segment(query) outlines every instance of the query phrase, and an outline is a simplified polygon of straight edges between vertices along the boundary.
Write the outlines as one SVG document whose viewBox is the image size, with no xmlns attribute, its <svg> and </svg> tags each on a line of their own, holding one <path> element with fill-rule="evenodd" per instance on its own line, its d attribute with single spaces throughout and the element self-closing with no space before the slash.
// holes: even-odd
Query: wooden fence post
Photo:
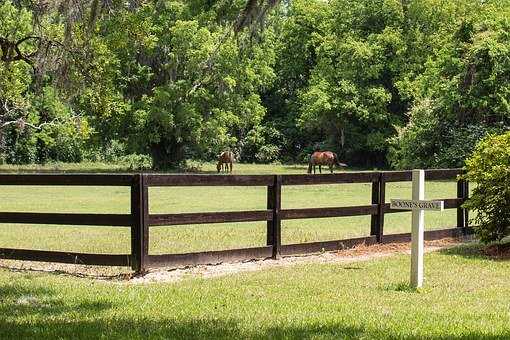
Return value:
<svg viewBox="0 0 510 340">
<path fill-rule="evenodd" d="M 457 228 L 464 228 L 465 224 L 465 220 L 464 209 L 460 206 L 463 202 L 465 186 L 464 184 L 464 180 L 458 178 L 457 183 L 457 198 L 460 199 L 459 205 L 457 209 Z"/>
<path fill-rule="evenodd" d="M 469 211 L 468 209 L 464 209 L 464 224 L 465 232 L 467 235 L 467 230 L 469 226 Z M 469 192 L 469 183 L 466 179 L 464 186 L 464 197 L 463 195 L 464 201 L 467 201 L 469 198 L 470 197 Z"/>
<path fill-rule="evenodd" d="M 148 254 L 149 229 L 148 226 L 148 189 L 145 183 L 145 174 L 137 174 L 133 176 L 133 182 L 131 188 L 131 212 L 133 219 L 133 224 L 131 230 L 131 257 L 132 269 L 137 273 L 143 273 L 146 269 L 146 258 Z"/>
<path fill-rule="evenodd" d="M 467 180 L 466 183 L 464 185 L 464 201 L 467 201 L 469 198 L 469 183 Z M 466 229 L 469 228 L 469 210 L 465 209 L 464 210 L 464 216 L 465 222 L 464 226 Z M 466 231 L 467 233 L 467 230 Z"/>
<path fill-rule="evenodd" d="M 375 235 L 377 242 L 380 242 L 381 235 L 380 228 L 380 218 L 381 216 L 379 210 L 380 201 L 381 179 L 381 175 L 379 174 L 377 181 L 373 182 L 372 183 L 371 204 L 378 204 L 378 211 L 376 215 L 371 215 L 371 230 L 370 235 Z"/>
<path fill-rule="evenodd" d="M 385 186 L 386 188 L 385 176 L 383 172 L 381 172 L 379 178 L 379 188 L 378 203 L 377 201 L 378 207 L 378 213 L 377 218 L 378 224 L 377 226 L 378 228 L 375 234 L 378 243 L 382 243 L 384 235 L 384 217 L 386 200 L 385 197 Z"/>
<path fill-rule="evenodd" d="M 462 178 L 457 181 L 457 198 L 460 199 L 459 206 L 457 209 L 457 227 L 462 229 L 464 235 L 467 235 L 467 231 L 469 226 L 469 217 L 468 210 L 460 206 L 469 199 L 469 182 Z M 466 175 L 466 170 L 462 170 L 461 175 L 462 176 Z"/>
<path fill-rule="evenodd" d="M 272 258 L 275 259 L 279 258 L 281 249 L 281 220 L 280 216 L 281 204 L 281 187 L 282 179 L 281 175 L 275 175 L 274 178 L 274 182 L 272 186 L 268 186 L 267 193 L 267 209 L 272 209 L 272 221 L 267 221 L 267 245 L 271 245 L 273 248 L 272 254 Z"/>
</svg>

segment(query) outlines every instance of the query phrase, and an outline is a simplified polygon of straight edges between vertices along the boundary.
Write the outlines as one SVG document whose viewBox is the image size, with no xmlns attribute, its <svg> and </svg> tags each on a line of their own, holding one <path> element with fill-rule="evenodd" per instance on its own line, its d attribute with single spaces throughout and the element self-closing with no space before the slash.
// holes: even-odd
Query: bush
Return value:
<svg viewBox="0 0 510 340">
<path fill-rule="evenodd" d="M 241 161 L 246 162 L 267 163 L 271 163 L 277 161 L 280 155 L 279 140 L 282 136 L 274 127 L 268 126 L 258 126 L 249 131 L 243 142 L 241 149 Z"/>
<path fill-rule="evenodd" d="M 102 157 L 104 161 L 109 162 L 115 162 L 126 155 L 126 148 L 125 144 L 117 140 L 111 140 L 109 144 L 105 146 L 102 152 Z"/>
<path fill-rule="evenodd" d="M 13 127 L 6 133 L 7 137 L 5 160 L 7 164 L 26 164 L 35 163 L 37 160 L 37 139 L 35 135 L 31 130 L 27 129 L 20 131 Z"/>
<path fill-rule="evenodd" d="M 409 122 L 404 128 L 397 128 L 397 135 L 389 139 L 389 151 L 388 158 L 389 162 L 393 168 L 401 169 L 424 168 L 431 168 L 435 166 L 437 155 L 441 147 L 438 142 L 442 141 L 441 133 L 439 125 L 440 123 L 435 114 L 436 106 L 434 102 L 430 100 L 424 100 L 415 104 L 409 112 Z"/>
<path fill-rule="evenodd" d="M 48 161 L 53 162 L 63 162 L 78 163 L 83 160 L 83 153 L 88 137 L 88 126 L 83 129 L 72 122 L 66 122 L 48 126 L 38 134 L 39 141 L 38 146 L 38 160 L 40 163 L 44 163 Z"/>
<path fill-rule="evenodd" d="M 152 168 L 152 159 L 150 156 L 141 154 L 131 154 L 129 155 L 123 156 L 119 158 L 119 163 L 123 166 L 127 167 L 130 170 L 147 170 Z"/>
<path fill-rule="evenodd" d="M 473 220 L 475 227 L 475 232 L 483 243 L 487 243 L 495 241 L 499 241 L 510 234 L 510 131 L 500 135 L 490 135 L 479 142 L 474 151 L 473 155 L 466 161 L 467 169 L 466 179 L 475 184 L 472 196 L 464 205 L 467 209 L 476 211 L 476 216 Z"/>
<path fill-rule="evenodd" d="M 257 162 L 264 163 L 273 163 L 277 161 L 280 151 L 279 147 L 274 145 L 263 145 L 256 154 L 255 157 L 257 161 Z"/>
<path fill-rule="evenodd" d="M 126 156 L 129 153 L 125 150 L 127 149 L 125 144 L 117 140 L 111 140 L 105 145 L 101 147 L 94 146 L 94 145 L 90 148 L 84 150 L 83 158 L 88 161 L 93 162 L 118 163 L 122 157 Z"/>
</svg>

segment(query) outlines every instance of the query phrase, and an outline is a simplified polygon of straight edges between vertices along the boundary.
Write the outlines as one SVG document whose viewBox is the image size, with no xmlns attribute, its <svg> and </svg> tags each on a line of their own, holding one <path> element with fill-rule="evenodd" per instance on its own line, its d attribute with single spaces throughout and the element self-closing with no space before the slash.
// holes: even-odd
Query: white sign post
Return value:
<svg viewBox="0 0 510 340">
<path fill-rule="evenodd" d="M 413 170 L 412 177 L 412 200 L 391 200 L 390 208 L 395 209 L 412 210 L 412 226 L 411 239 L 412 243 L 411 250 L 411 287 L 418 288 L 423 286 L 423 265 L 424 243 L 424 210 L 431 210 L 442 211 L 444 208 L 444 201 L 424 201 L 425 187 L 425 174 L 424 170 Z"/>
</svg>

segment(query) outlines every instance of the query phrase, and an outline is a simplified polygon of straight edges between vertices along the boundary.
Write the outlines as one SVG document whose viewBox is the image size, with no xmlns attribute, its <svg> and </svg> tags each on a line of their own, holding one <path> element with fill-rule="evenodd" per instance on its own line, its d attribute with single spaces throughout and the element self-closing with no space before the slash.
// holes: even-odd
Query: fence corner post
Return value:
<svg viewBox="0 0 510 340">
<path fill-rule="evenodd" d="M 145 174 L 140 173 L 134 175 L 131 190 L 131 214 L 133 221 L 131 229 L 131 266 L 135 273 L 139 274 L 146 271 L 146 258 L 148 255 L 148 243 L 149 239 L 148 220 L 148 188 L 145 182 Z"/>
<path fill-rule="evenodd" d="M 281 191 L 282 179 L 281 175 L 275 175 L 274 180 L 272 185 L 267 187 L 267 209 L 272 211 L 272 220 L 267 222 L 267 245 L 272 247 L 272 258 L 277 260 L 280 256 L 281 250 L 281 219 L 280 215 L 281 205 Z"/>
</svg>

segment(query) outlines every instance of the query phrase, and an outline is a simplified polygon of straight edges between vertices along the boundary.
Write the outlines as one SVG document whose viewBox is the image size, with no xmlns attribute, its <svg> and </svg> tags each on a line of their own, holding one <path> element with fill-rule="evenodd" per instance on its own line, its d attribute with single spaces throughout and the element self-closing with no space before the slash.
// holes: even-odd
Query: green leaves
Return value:
<svg viewBox="0 0 510 340">
<path fill-rule="evenodd" d="M 466 162 L 467 172 L 466 179 L 475 184 L 472 195 L 464 207 L 477 211 L 474 220 L 475 230 L 481 241 L 487 243 L 495 241 L 499 241 L 510 234 L 510 131 L 500 135 L 491 135 L 482 140 L 477 146 L 473 154 Z"/>
<path fill-rule="evenodd" d="M 506 17 L 504 20 L 499 13 L 508 13 L 508 3 L 504 1 L 500 3 L 482 4 L 472 1 L 459 3 L 450 3 L 435 14 L 431 11 L 413 12 L 416 23 L 412 25 L 423 24 L 425 20 L 438 29 L 437 33 L 429 32 L 429 26 L 423 26 L 422 32 L 415 30 L 412 35 L 420 38 L 418 48 L 429 42 L 431 51 L 418 76 L 413 76 L 417 71 L 409 72 L 398 84 L 399 90 L 409 98 L 414 97 L 414 107 L 420 107 L 420 102 L 431 102 L 435 105 L 425 115 L 418 110 L 411 109 L 411 118 L 405 129 L 399 131 L 398 137 L 391 139 L 392 150 L 389 156 L 392 164 L 398 167 L 455 167 L 462 166 L 465 158 L 470 155 L 477 141 L 488 132 L 504 130 L 510 123 L 510 112 L 508 104 L 510 97 L 509 83 L 510 79 L 510 42 L 508 38 L 510 31 Z M 454 24 L 441 16 L 449 13 L 456 19 Z M 423 2 L 420 7 L 431 5 Z M 414 154 L 411 150 L 421 150 Z"/>
<path fill-rule="evenodd" d="M 402 15 L 399 3 L 394 1 L 363 1 L 355 3 L 340 0 L 332 2 L 332 15 L 329 20 L 330 26 L 317 47 L 317 61 L 309 81 L 309 86 L 301 92 L 301 113 L 299 119 L 301 126 L 316 129 L 328 136 L 328 144 L 335 145 L 334 149 L 350 154 L 385 153 L 387 146 L 386 138 L 393 133 L 391 124 L 394 120 L 391 116 L 400 113 L 390 110 L 390 104 L 398 101 L 394 84 L 401 68 L 406 46 L 401 27 Z M 348 138 L 343 142 L 344 131 Z"/>
<path fill-rule="evenodd" d="M 180 165 L 186 158 L 212 159 L 223 149 L 236 150 L 242 159 L 253 161 L 274 161 L 276 157 L 284 157 L 286 161 L 300 160 L 317 145 L 334 150 L 349 163 L 361 166 L 387 166 L 387 155 L 394 167 L 459 165 L 481 136 L 510 124 L 510 47 L 509 0 L 485 1 L 424 0 L 420 1 L 381 0 L 295 0 L 288 2 L 235 0 L 165 0 L 134 2 L 111 1 L 103 7 L 99 1 L 49 4 L 36 10 L 25 2 L 8 0 L 0 4 L 0 40 L 10 42 L 0 46 L 0 120 L 24 118 L 27 122 L 47 123 L 57 116 L 68 123 L 36 132 L 25 131 L 21 139 L 13 124 L 0 140 L 3 154 L 18 143 L 25 143 L 24 156 L 13 159 L 34 161 L 61 156 L 49 151 L 61 132 L 63 140 L 71 135 L 72 117 L 80 116 L 80 126 L 87 126 L 87 133 L 73 132 L 81 142 L 68 142 L 76 147 L 96 149 L 83 154 L 96 154 L 115 141 L 124 147 L 122 152 L 153 155 L 156 167 Z M 252 25 L 257 23 L 264 24 L 264 30 Z M 247 26 L 251 29 L 233 29 Z"/>
<path fill-rule="evenodd" d="M 32 31 L 32 14 L 28 9 L 24 8 L 19 9 L 14 6 L 11 0 L 5 0 L 0 5 L 0 37 L 12 41 L 17 41 L 29 35 Z"/>
<path fill-rule="evenodd" d="M 137 146 L 137 152 L 150 152 L 156 157 L 154 165 L 158 167 L 179 165 L 187 157 L 198 155 L 209 158 L 226 148 L 233 148 L 238 141 L 237 137 L 260 123 L 265 113 L 257 92 L 274 78 L 273 64 L 274 60 L 271 40 L 263 41 L 251 47 L 247 54 L 241 47 L 240 42 L 229 35 L 225 26 L 202 22 L 202 13 L 193 15 L 200 3 L 174 1 L 144 6 L 140 11 L 133 12 L 127 11 L 120 16 L 104 23 L 111 29 L 112 34 L 106 34 L 105 38 L 112 41 L 110 51 L 118 60 L 118 71 L 121 77 L 111 77 L 112 81 L 124 83 L 122 94 L 132 101 L 133 112 L 127 114 L 124 122 L 128 133 L 126 137 L 128 144 Z M 126 21 L 137 26 L 145 35 L 119 34 Z M 151 40 L 150 49 L 146 45 L 146 35 L 158 38 Z M 177 7 L 179 11 L 171 10 Z"/>
</svg>

